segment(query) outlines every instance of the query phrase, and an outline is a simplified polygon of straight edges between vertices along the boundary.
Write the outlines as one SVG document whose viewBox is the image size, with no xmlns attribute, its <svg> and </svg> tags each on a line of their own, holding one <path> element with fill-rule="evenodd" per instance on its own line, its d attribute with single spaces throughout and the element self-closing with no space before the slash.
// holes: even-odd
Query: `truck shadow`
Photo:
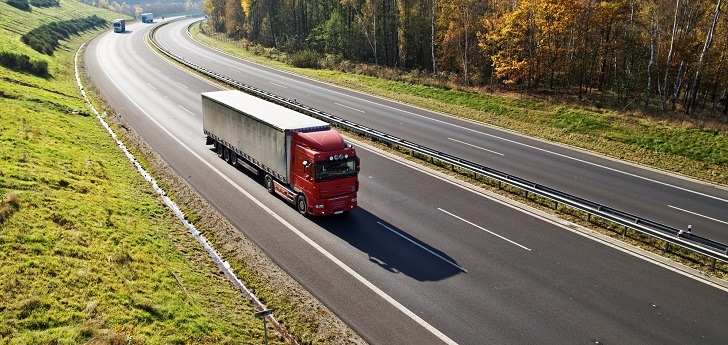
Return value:
<svg viewBox="0 0 728 345">
<path fill-rule="evenodd" d="M 439 281 L 460 273 L 465 273 L 453 258 L 412 236 L 400 229 L 389 224 L 384 220 L 359 207 L 344 215 L 331 217 L 311 218 L 313 222 L 345 241 L 355 248 L 367 255 L 371 263 L 393 274 L 403 274 L 418 281 Z"/>
<path fill-rule="evenodd" d="M 392 225 L 361 207 L 358 207 L 344 215 L 321 217 L 308 217 L 311 221 L 345 241 L 358 250 L 368 256 L 369 262 L 393 274 L 403 274 L 418 281 L 439 281 L 464 272 L 453 258 L 402 230 Z M 265 188 L 262 176 L 254 174 L 244 168 L 237 166 L 238 170 L 257 182 L 261 188 Z M 294 211 L 296 206 L 289 205 Z M 209 151 L 216 152 L 212 147 Z"/>
</svg>

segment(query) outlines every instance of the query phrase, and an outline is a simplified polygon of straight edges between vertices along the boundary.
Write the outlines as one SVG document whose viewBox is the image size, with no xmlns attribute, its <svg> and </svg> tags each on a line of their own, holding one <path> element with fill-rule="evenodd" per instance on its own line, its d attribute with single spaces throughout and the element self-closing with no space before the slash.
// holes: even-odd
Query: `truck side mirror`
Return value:
<svg viewBox="0 0 728 345">
<path fill-rule="evenodd" d="M 312 177 L 311 166 L 311 162 L 304 160 L 302 163 L 304 167 L 303 170 L 309 179 L 310 178 Z"/>
</svg>

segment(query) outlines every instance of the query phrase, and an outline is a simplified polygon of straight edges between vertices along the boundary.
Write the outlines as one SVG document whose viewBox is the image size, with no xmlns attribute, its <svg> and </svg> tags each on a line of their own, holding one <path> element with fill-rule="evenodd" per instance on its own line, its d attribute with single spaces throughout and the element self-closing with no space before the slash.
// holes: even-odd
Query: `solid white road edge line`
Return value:
<svg viewBox="0 0 728 345">
<path fill-rule="evenodd" d="M 377 223 L 391 232 L 410 242 L 415 245 L 424 250 L 446 262 L 451 265 L 466 273 L 467 273 L 467 270 L 451 261 L 436 253 L 420 244 L 405 236 L 399 232 L 386 225 L 381 222 L 377 222 Z"/>
<path fill-rule="evenodd" d="M 196 158 L 256 204 L 290 230 L 338 266 L 379 296 L 438 338 L 447 344 L 458 344 L 390 296 L 376 286 L 326 250 L 297 229 L 252 195 L 245 190 L 203 158 L 165 128 L 151 116 L 126 93 L 104 70 L 107 77 L 127 99 L 129 99 L 139 110 L 182 147 L 192 154 Z M 102 65 L 99 60 L 100 67 Z"/>
<path fill-rule="evenodd" d="M 488 233 L 504 240 L 517 246 L 529 251 L 531 251 L 531 249 L 522 245 L 503 236 L 489 230 L 476 224 L 456 215 L 445 210 L 440 208 L 437 209 L 440 210 L 440 211 L 451 216 L 464 222 Z"/>
</svg>

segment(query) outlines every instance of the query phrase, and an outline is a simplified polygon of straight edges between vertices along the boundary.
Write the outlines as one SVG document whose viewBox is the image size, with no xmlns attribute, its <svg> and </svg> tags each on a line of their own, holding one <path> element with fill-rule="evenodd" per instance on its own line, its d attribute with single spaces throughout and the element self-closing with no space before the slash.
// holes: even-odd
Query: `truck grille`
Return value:
<svg viewBox="0 0 728 345">
<path fill-rule="evenodd" d="M 331 209 L 335 211 L 336 210 L 341 210 L 345 208 L 349 203 L 349 196 L 344 196 L 346 197 L 341 197 L 329 200 L 329 204 Z"/>
</svg>

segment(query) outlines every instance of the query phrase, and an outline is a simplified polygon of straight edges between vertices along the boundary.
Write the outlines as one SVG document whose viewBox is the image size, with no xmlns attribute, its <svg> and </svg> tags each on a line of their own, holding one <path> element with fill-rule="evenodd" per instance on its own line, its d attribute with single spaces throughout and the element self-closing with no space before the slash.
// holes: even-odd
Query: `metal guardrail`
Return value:
<svg viewBox="0 0 728 345">
<path fill-rule="evenodd" d="M 593 215 L 620 225 L 666 241 L 666 251 L 670 244 L 675 244 L 712 258 L 714 267 L 717 259 L 728 263 L 728 245 L 698 235 L 686 233 L 680 230 L 622 211 L 562 192 L 546 186 L 475 163 L 361 125 L 324 112 L 231 79 L 190 62 L 161 46 L 155 39 L 156 29 L 168 23 L 162 23 L 149 32 L 149 40 L 158 50 L 175 60 L 207 76 L 248 93 L 330 123 L 344 129 L 389 145 L 405 148 L 415 153 L 434 159 L 471 172 L 476 176 L 481 175 L 518 188 L 528 193 L 532 193 L 555 202 L 557 208 L 560 203 L 586 213 L 589 218 Z"/>
</svg>

